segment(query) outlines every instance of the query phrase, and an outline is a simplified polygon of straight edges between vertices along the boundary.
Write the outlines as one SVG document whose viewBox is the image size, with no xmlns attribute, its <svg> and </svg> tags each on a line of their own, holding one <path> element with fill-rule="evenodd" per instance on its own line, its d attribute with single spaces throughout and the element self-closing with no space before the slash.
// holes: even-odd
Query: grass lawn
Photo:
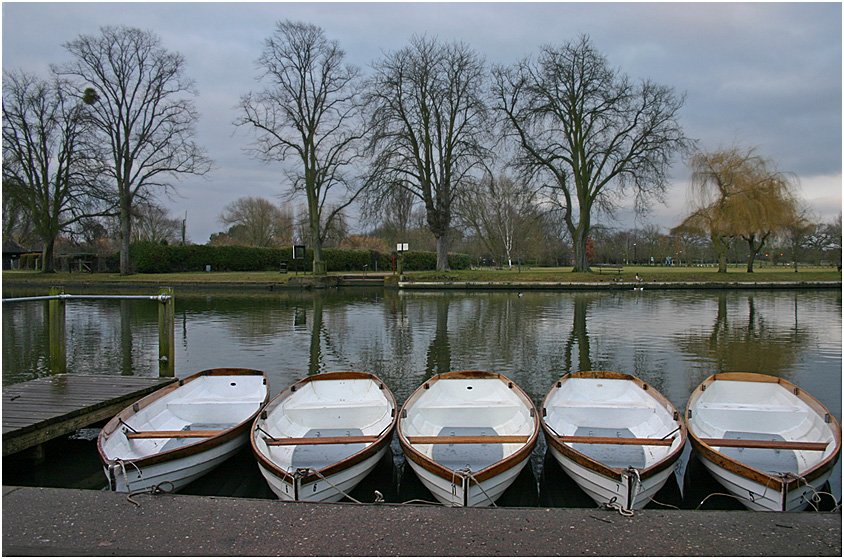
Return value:
<svg viewBox="0 0 844 559">
<path fill-rule="evenodd" d="M 527 268 L 507 270 L 477 269 L 473 270 L 407 272 L 404 279 L 412 281 L 528 282 L 609 282 L 617 278 L 634 283 L 637 273 L 647 282 L 756 282 L 841 281 L 842 273 L 833 267 L 802 267 L 795 273 L 793 269 L 782 267 L 758 267 L 753 274 L 746 273 L 744 266 L 730 267 L 727 274 L 718 274 L 716 267 L 696 267 L 674 266 L 669 267 L 625 266 L 621 275 L 611 271 L 584 273 L 572 273 L 571 268 Z M 285 283 L 298 275 L 292 273 L 282 274 L 276 271 L 256 272 L 197 272 L 162 274 L 136 274 L 124 277 L 117 274 L 95 274 L 58 272 L 54 274 L 42 274 L 38 272 L 3 271 L 2 277 L 4 281 L 22 282 L 36 284 L 62 285 L 67 283 L 82 284 L 88 283 L 95 284 L 145 283 L 154 284 L 257 283 Z M 299 273 L 298 277 L 311 275 Z"/>
</svg>

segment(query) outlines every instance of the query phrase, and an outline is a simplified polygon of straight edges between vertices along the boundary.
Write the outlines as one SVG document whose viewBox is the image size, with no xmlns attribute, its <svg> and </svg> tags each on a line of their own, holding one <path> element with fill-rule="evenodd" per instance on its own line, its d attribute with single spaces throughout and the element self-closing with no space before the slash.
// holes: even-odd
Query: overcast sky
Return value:
<svg viewBox="0 0 844 559">
<path fill-rule="evenodd" d="M 62 45 L 82 34 L 95 34 L 105 25 L 129 25 L 157 33 L 167 49 L 180 52 L 187 60 L 187 75 L 195 80 L 200 95 L 195 101 L 201 114 L 197 139 L 215 162 L 215 169 L 205 178 L 187 178 L 177 184 L 178 197 L 162 200 L 176 218 L 187 214 L 188 238 L 195 243 L 206 243 L 212 233 L 224 229 L 217 219 L 224 206 L 242 196 L 261 196 L 276 201 L 286 187 L 280 165 L 263 165 L 243 153 L 250 136 L 232 126 L 237 114 L 234 108 L 243 93 L 258 89 L 256 59 L 279 19 L 311 22 L 323 28 L 328 38 L 338 40 L 349 61 L 368 72 L 371 63 L 384 54 L 404 47 L 413 34 L 428 34 L 444 41 L 463 40 L 484 56 L 488 62 L 510 64 L 537 51 L 541 44 L 558 44 L 586 33 L 611 63 L 633 78 L 650 78 L 687 95 L 680 119 L 688 136 L 699 140 L 708 151 L 735 143 L 757 147 L 760 154 L 773 158 L 782 170 L 798 174 L 803 196 L 822 221 L 832 221 L 842 209 L 842 9 L 841 3 L 522 3 L 512 2 L 420 3 L 50 3 L 2 2 L 2 70 L 21 69 L 46 76 L 50 65 L 70 60 Z M 667 205 L 656 205 L 645 221 L 668 228 L 677 224 L 685 204 L 689 173 L 683 161 L 676 162 Z M 633 226 L 631 216 L 622 214 L 619 226 Z"/>
</svg>

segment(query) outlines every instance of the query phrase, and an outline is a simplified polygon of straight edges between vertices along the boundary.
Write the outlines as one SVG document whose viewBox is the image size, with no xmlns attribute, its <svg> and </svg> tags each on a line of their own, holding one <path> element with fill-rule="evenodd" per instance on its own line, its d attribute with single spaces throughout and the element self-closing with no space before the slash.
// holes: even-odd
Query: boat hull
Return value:
<svg viewBox="0 0 844 559">
<path fill-rule="evenodd" d="M 624 510 L 637 510 L 645 507 L 666 483 L 682 453 L 687 437 L 686 428 L 678 411 L 664 396 L 637 378 L 626 374 L 601 371 L 589 371 L 566 375 L 551 388 L 544 399 L 542 424 L 551 454 L 573 481 L 599 505 L 616 506 Z"/>
<path fill-rule="evenodd" d="M 513 482 L 528 463 L 539 432 L 539 423 L 532 401 L 522 390 L 506 377 L 483 371 L 459 371 L 434 376 L 417 389 L 408 399 L 403 407 L 398 429 L 399 442 L 407 458 L 407 463 L 423 484 L 439 502 L 453 506 L 492 506 Z"/>
<path fill-rule="evenodd" d="M 341 500 L 348 494 L 365 478 L 372 472 L 389 449 L 386 444 L 379 450 L 362 461 L 343 469 L 336 473 L 321 477 L 310 476 L 310 481 L 297 480 L 296 477 L 280 476 L 270 469 L 259 463 L 259 469 L 273 492 L 280 500 L 289 501 L 328 502 L 337 502 Z"/>
<path fill-rule="evenodd" d="M 841 441 L 841 425 L 818 400 L 790 382 L 769 375 L 736 372 L 713 375 L 700 384 L 691 395 L 687 407 L 688 424 L 692 445 L 701 462 L 711 475 L 748 509 L 760 511 L 797 511 L 806 509 L 812 502 L 816 492 L 829 478 L 833 467 L 840 457 Z M 815 445 L 814 449 L 798 447 L 801 445 Z M 768 446 L 753 447 L 754 442 Z"/>
<path fill-rule="evenodd" d="M 250 441 L 261 472 L 274 494 L 281 500 L 292 501 L 335 502 L 344 498 L 373 470 L 388 450 L 397 416 L 395 398 L 383 382 L 373 375 L 359 372 L 320 373 L 299 381 L 275 397 L 254 422 Z"/>
<path fill-rule="evenodd" d="M 160 389 L 123 410 L 108 422 L 98 436 L 98 449 L 111 490 L 126 492 L 146 491 L 157 487 L 166 491 L 177 491 L 208 472 L 235 454 L 248 442 L 250 425 L 269 398 L 265 372 L 248 369 L 223 368 L 203 371 Z"/>
<path fill-rule="evenodd" d="M 145 491 L 157 486 L 166 491 L 178 491 L 193 481 L 208 473 L 240 450 L 248 441 L 248 434 L 245 430 L 242 435 L 205 451 L 190 455 L 180 459 L 174 459 L 163 463 L 137 467 L 131 462 L 114 462 L 104 467 L 105 474 L 116 492 L 130 492 Z"/>
<path fill-rule="evenodd" d="M 470 478 L 458 473 L 450 479 L 446 479 L 411 460 L 407 462 L 423 484 L 439 502 L 451 506 L 467 506 L 471 507 L 484 506 L 489 506 L 495 503 L 510 486 L 529 462 L 529 455 L 523 459 L 499 474 L 486 479 L 480 483 L 476 483 Z M 464 491 L 464 485 L 468 485 L 468 491 Z"/>
<path fill-rule="evenodd" d="M 591 498 L 599 505 L 610 503 L 618 503 L 626 507 L 631 493 L 635 493 L 629 510 L 638 510 L 644 508 L 662 488 L 674 471 L 672 467 L 667 468 L 638 482 L 635 477 L 625 474 L 618 477 L 603 475 L 595 470 L 583 466 L 553 447 L 549 446 L 552 455 L 569 477 Z"/>
<path fill-rule="evenodd" d="M 803 484 L 796 484 L 786 492 L 783 500 L 782 487 L 776 488 L 768 484 L 764 485 L 720 466 L 700 456 L 701 462 L 710 474 L 733 495 L 737 497 L 747 509 L 757 511 L 780 512 L 797 512 L 807 509 L 815 492 L 813 487 L 820 487 L 829 480 L 831 469 L 812 481 L 810 486 Z"/>
</svg>

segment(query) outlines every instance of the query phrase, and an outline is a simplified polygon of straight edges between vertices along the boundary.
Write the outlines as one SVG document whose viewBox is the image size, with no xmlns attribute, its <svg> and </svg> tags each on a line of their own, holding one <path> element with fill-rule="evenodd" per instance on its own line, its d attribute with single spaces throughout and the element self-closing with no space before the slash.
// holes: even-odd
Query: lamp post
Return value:
<svg viewBox="0 0 844 559">
<path fill-rule="evenodd" d="M 398 243 L 396 249 L 399 254 L 398 271 L 399 276 L 401 277 L 403 276 L 404 260 L 404 254 L 408 249 L 408 243 Z"/>
</svg>

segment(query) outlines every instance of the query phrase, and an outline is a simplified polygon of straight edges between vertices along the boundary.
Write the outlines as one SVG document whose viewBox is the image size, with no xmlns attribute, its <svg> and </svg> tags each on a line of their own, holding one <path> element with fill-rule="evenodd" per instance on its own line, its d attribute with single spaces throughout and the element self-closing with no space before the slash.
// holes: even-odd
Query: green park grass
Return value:
<svg viewBox="0 0 844 559">
<path fill-rule="evenodd" d="M 620 274 L 606 269 L 600 274 L 597 269 L 590 273 L 573 273 L 570 267 L 545 268 L 481 269 L 468 270 L 411 272 L 405 273 L 405 280 L 423 282 L 545 282 L 573 283 L 608 282 L 619 279 L 626 282 L 635 282 L 637 273 L 646 282 L 798 282 L 841 281 L 843 274 L 834 267 L 799 267 L 797 272 L 788 267 L 757 266 L 754 273 L 747 273 L 744 265 L 728 267 L 728 273 L 718 273 L 716 267 L 657 266 L 625 266 Z M 36 285 L 91 284 L 112 284 L 145 283 L 163 285 L 172 284 L 177 285 L 230 283 L 235 284 L 262 283 L 284 284 L 294 278 L 311 276 L 302 272 L 282 274 L 277 271 L 243 272 L 198 272 L 155 274 L 135 274 L 124 277 L 118 274 L 98 273 L 94 274 L 60 272 L 49 274 L 27 271 L 3 271 L 2 278 L 4 282 L 24 283 Z M 365 272 L 346 272 L 337 274 L 352 274 L 361 275 Z M 376 277 L 370 271 L 367 276 Z"/>
</svg>

